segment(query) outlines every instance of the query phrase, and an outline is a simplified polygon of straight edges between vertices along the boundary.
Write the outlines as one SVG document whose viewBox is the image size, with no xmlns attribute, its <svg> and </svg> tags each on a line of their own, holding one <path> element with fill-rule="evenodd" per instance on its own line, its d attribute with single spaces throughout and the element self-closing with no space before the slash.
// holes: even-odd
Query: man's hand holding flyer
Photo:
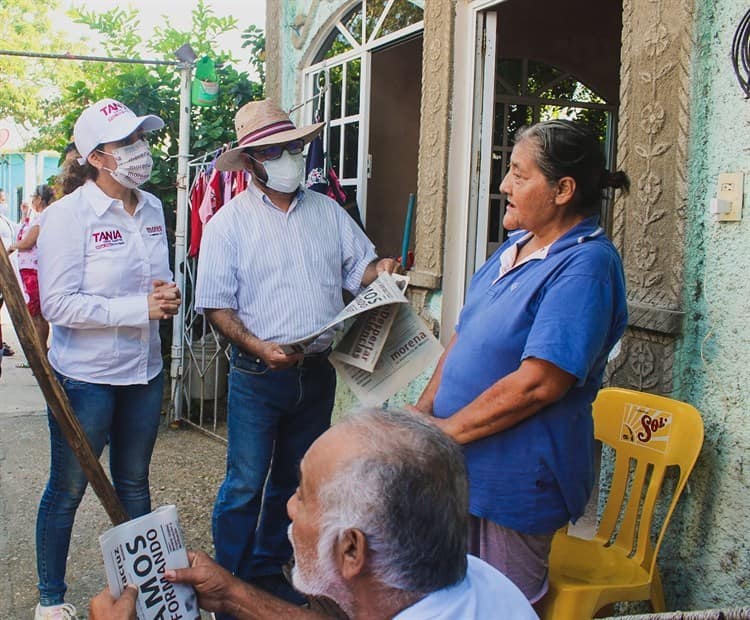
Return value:
<svg viewBox="0 0 750 620">
<path fill-rule="evenodd" d="M 403 293 L 408 282 L 408 278 L 383 272 L 329 323 L 314 333 L 294 343 L 282 345 L 286 353 L 303 351 L 304 347 L 324 332 L 346 322 L 349 326 L 344 336 L 331 354 L 330 360 L 342 378 L 362 403 L 369 406 L 379 405 L 437 361 L 442 353 L 443 347 L 419 318 Z"/>
<path fill-rule="evenodd" d="M 138 620 L 200 620 L 200 613 L 195 592 L 189 585 L 172 583 L 164 580 L 164 570 L 189 567 L 188 558 L 174 505 L 168 505 L 112 528 L 99 537 L 102 550 L 109 589 L 113 596 L 119 597 L 128 583 L 138 587 L 136 607 Z"/>
</svg>

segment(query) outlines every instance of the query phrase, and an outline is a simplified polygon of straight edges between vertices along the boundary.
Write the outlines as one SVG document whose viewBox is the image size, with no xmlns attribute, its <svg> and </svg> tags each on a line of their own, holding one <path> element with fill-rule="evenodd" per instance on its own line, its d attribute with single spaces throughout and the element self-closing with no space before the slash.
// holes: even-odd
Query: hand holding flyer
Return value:
<svg viewBox="0 0 750 620">
<path fill-rule="evenodd" d="M 188 558 L 174 505 L 168 505 L 108 530 L 100 538 L 109 589 L 113 596 L 119 597 L 128 583 L 138 587 L 136 610 L 138 620 L 178 619 L 183 620 L 200 620 L 200 613 L 195 592 L 189 585 L 172 583 L 165 580 L 163 575 L 166 569 L 189 567 Z"/>
</svg>

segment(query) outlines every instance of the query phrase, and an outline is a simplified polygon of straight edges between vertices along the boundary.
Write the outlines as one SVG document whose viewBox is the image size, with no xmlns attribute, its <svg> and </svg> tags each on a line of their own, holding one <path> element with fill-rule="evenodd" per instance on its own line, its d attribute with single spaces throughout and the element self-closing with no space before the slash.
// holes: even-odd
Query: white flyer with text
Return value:
<svg viewBox="0 0 750 620">
<path fill-rule="evenodd" d="M 174 584 L 164 579 L 164 570 L 189 567 L 188 558 L 179 524 L 175 505 L 167 505 L 159 508 L 147 514 L 107 530 L 99 539 L 102 550 L 109 589 L 113 596 L 118 598 L 128 583 L 138 587 L 136 610 L 138 620 L 200 620 L 200 613 L 195 592 L 191 586 L 184 584 Z"/>
</svg>

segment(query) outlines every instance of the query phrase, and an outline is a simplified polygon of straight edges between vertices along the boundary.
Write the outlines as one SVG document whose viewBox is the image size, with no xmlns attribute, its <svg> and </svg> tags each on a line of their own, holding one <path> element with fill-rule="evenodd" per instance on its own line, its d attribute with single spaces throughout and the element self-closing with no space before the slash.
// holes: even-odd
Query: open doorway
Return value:
<svg viewBox="0 0 750 620">
<path fill-rule="evenodd" d="M 405 218 L 409 194 L 416 194 L 420 120 L 422 59 L 422 35 L 373 52 L 371 66 L 368 180 L 367 186 L 368 198 L 367 232 L 381 256 L 398 256 L 401 252 Z"/>
<path fill-rule="evenodd" d="M 326 121 L 323 139 L 327 171 L 335 171 L 349 204 L 356 204 L 368 235 L 374 241 L 380 256 L 395 256 L 401 253 L 401 242 L 409 193 L 416 193 L 420 121 L 424 0 L 384 0 L 363 2 L 345 8 L 330 18 L 328 26 L 321 33 L 321 44 L 312 51 L 312 63 L 304 69 L 305 101 L 304 119 Z"/>
<path fill-rule="evenodd" d="M 617 114 L 619 99 L 620 38 L 622 5 L 620 1 L 593 3 L 583 0 L 569 0 L 564 7 L 551 0 L 506 0 L 477 15 L 482 49 L 477 50 L 477 58 L 481 58 L 476 86 L 477 124 L 474 128 L 474 149 L 480 152 L 475 194 L 470 199 L 467 264 L 467 282 L 471 275 L 503 241 L 506 233 L 501 226 L 505 203 L 498 186 L 508 168 L 514 134 L 521 126 L 553 118 L 569 118 L 587 123 L 598 134 L 610 166 L 615 161 Z M 601 209 L 605 226 L 609 217 L 610 205 L 605 200 Z"/>
</svg>

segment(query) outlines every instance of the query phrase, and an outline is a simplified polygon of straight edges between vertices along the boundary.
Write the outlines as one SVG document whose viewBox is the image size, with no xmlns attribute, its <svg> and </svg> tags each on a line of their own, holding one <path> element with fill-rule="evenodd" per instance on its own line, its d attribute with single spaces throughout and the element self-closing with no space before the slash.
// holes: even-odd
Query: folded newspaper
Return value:
<svg viewBox="0 0 750 620">
<path fill-rule="evenodd" d="M 163 576 L 166 569 L 186 568 L 189 564 L 175 505 L 167 505 L 106 531 L 99 539 L 103 554 L 108 585 L 113 596 L 119 597 L 127 584 L 132 583 L 138 587 L 136 610 L 138 620 L 200 620 L 200 613 L 195 592 L 191 586 L 184 584 L 176 584 L 166 581 Z"/>
<path fill-rule="evenodd" d="M 305 346 L 327 330 L 335 328 L 345 332 L 330 356 L 330 361 L 361 403 L 368 406 L 379 405 L 408 384 L 422 372 L 436 362 L 442 353 L 443 347 L 414 311 L 404 294 L 408 281 L 407 277 L 382 273 L 329 323 L 301 340 L 282 346 L 287 353 L 303 351 Z"/>
<path fill-rule="evenodd" d="M 371 309 L 394 303 L 409 303 L 402 291 L 406 286 L 408 279 L 402 276 L 393 276 L 384 272 L 362 291 L 342 310 L 328 323 L 315 331 L 298 340 L 280 345 L 285 354 L 303 352 L 307 346 L 325 332 L 334 328 L 339 328 L 348 320 L 364 313 Z"/>
<path fill-rule="evenodd" d="M 377 309 L 359 319 L 331 354 L 330 361 L 341 377 L 361 403 L 367 406 L 377 406 L 405 387 L 420 374 L 434 365 L 442 354 L 443 347 L 409 304 L 391 305 L 391 315 L 384 318 Z M 369 357 L 367 365 L 360 363 L 364 357 Z M 379 354 L 368 355 L 370 347 Z M 390 329 L 384 328 L 390 321 Z M 371 370 L 366 369 L 375 362 Z"/>
</svg>

